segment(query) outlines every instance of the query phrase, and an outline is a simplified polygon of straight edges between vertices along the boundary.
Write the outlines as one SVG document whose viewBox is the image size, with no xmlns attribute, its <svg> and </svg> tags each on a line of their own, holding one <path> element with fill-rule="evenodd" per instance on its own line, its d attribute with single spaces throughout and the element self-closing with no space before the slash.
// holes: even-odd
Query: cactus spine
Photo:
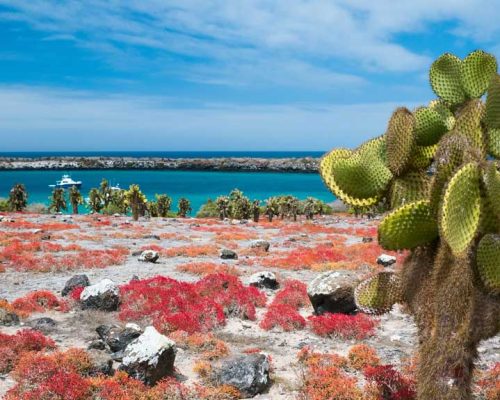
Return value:
<svg viewBox="0 0 500 400">
<path fill-rule="evenodd" d="M 326 185 L 339 199 L 352 206 L 370 206 L 384 201 L 391 210 L 379 226 L 379 242 L 384 248 L 392 250 L 411 250 L 399 277 L 383 273 L 360 284 L 355 293 L 358 306 L 363 311 L 377 314 L 389 310 L 394 302 L 403 302 L 414 316 L 419 330 L 420 360 L 418 375 L 418 399 L 467 400 L 471 398 L 471 380 L 479 342 L 497 334 L 500 329 L 500 174 L 498 160 L 500 153 L 500 77 L 497 73 L 497 62 L 493 56 L 482 51 L 475 51 L 462 60 L 452 54 L 444 54 L 432 64 L 429 75 L 431 87 L 439 98 L 412 112 L 405 108 L 398 108 L 391 117 L 385 134 L 360 146 L 356 150 L 336 149 L 324 156 L 320 165 L 320 173 Z M 486 93 L 486 103 L 480 99 Z"/>
</svg>

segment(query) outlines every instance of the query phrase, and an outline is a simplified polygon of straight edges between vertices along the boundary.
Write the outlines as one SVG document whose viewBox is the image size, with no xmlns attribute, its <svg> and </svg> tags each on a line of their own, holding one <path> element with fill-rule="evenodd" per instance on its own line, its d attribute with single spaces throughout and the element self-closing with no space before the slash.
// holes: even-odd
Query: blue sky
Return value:
<svg viewBox="0 0 500 400">
<path fill-rule="evenodd" d="M 500 56 L 500 8 L 497 1 L 313 0 L 178 0 L 69 1 L 57 0 L 0 0 L 0 134 L 3 151 L 96 150 L 326 150 L 335 146 L 353 146 L 370 137 L 383 133 L 390 113 L 398 104 L 413 108 L 434 98 L 427 81 L 427 71 L 434 58 L 447 51 L 463 57 L 478 47 Z"/>
</svg>

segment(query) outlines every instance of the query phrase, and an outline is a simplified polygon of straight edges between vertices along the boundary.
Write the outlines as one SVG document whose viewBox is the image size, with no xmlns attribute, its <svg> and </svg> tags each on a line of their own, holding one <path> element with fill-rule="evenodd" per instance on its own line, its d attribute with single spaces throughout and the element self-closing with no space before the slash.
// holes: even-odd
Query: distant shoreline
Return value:
<svg viewBox="0 0 500 400">
<path fill-rule="evenodd" d="M 140 157 L 77 157 L 71 156 L 59 157 L 39 157 L 35 158 L 21 157 L 0 157 L 0 171 L 27 170 L 151 170 L 213 171 L 242 172 L 282 172 L 317 173 L 320 159 L 316 157 L 297 157 L 275 158 L 247 157 L 188 158 Z"/>
</svg>

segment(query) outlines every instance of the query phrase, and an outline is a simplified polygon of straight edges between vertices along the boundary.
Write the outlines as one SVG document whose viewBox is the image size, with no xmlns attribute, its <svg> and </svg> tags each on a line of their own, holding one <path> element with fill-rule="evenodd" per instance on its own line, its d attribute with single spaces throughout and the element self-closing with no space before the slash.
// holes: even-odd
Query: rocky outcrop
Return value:
<svg viewBox="0 0 500 400">
<path fill-rule="evenodd" d="M 47 334 L 53 331 L 56 327 L 57 326 L 57 322 L 51 318 L 47 317 L 41 317 L 43 318 L 38 318 L 28 321 L 27 324 L 29 326 L 33 329 L 41 332 L 45 334 Z"/>
<path fill-rule="evenodd" d="M 232 250 L 228 249 L 223 249 L 220 254 L 220 258 L 223 259 L 238 259 L 238 256 L 236 252 Z"/>
<path fill-rule="evenodd" d="M 142 262 L 146 262 L 155 263 L 159 258 L 159 253 L 153 250 L 146 250 L 142 252 L 139 257 L 138 260 Z"/>
<path fill-rule="evenodd" d="M 83 290 L 80 296 L 81 305 L 83 309 L 96 309 L 104 311 L 114 311 L 117 309 L 120 302 L 119 294 L 119 290 L 115 283 L 109 279 L 105 279 L 94 285 L 88 286 Z"/>
<path fill-rule="evenodd" d="M 0 170 L 14 170 L 18 169 L 31 170 L 70 170 L 93 169 L 119 169 L 192 170 L 241 171 L 255 171 L 302 172 L 317 173 L 320 159 L 311 157 L 295 158 L 265 158 L 243 157 L 208 158 L 172 158 L 150 157 L 54 157 L 29 158 L 0 157 Z"/>
<path fill-rule="evenodd" d="M 153 385 L 161 379 L 172 374 L 173 370 L 176 352 L 176 347 L 174 342 L 165 336 L 161 334 L 153 327 L 149 326 L 144 331 L 144 333 L 128 345 L 124 350 L 122 362 L 120 369 L 125 371 L 132 377 L 140 380 L 149 385 Z"/>
<path fill-rule="evenodd" d="M 251 243 L 251 248 L 258 249 L 260 249 L 266 252 L 269 251 L 270 245 L 271 244 L 267 241 L 263 240 L 258 240 Z"/>
<path fill-rule="evenodd" d="M 263 272 L 258 272 L 250 276 L 248 282 L 249 286 L 254 286 L 258 288 L 276 290 L 279 286 L 276 276 L 273 272 L 267 271 L 261 271 Z"/>
<path fill-rule="evenodd" d="M 312 305 L 316 314 L 320 315 L 326 312 L 335 313 L 344 313 L 348 314 L 356 311 L 356 305 L 354 299 L 354 289 L 357 283 L 356 274 L 350 271 L 328 271 L 319 275 L 308 285 L 307 292 Z"/>
<path fill-rule="evenodd" d="M 381 254 L 377 259 L 377 264 L 387 267 L 393 265 L 395 262 L 396 264 L 396 257 L 394 256 L 389 255 L 385 254 Z"/>
<path fill-rule="evenodd" d="M 262 393 L 267 389 L 270 384 L 269 370 L 270 366 L 267 356 L 263 354 L 250 354 L 252 355 L 239 356 L 231 358 L 223 362 L 220 366 L 215 369 L 212 379 L 220 385 L 230 385 L 236 387 L 244 397 L 253 397 L 258 394 Z"/>
<path fill-rule="evenodd" d="M 84 274 L 79 274 L 81 275 L 75 275 L 66 282 L 65 286 L 61 292 L 62 296 L 66 296 L 74 289 L 78 287 L 86 287 L 90 285 L 90 282 L 88 277 Z"/>
<path fill-rule="evenodd" d="M 128 325 L 124 328 L 117 325 L 101 325 L 95 329 L 96 331 L 103 342 L 110 347 L 111 352 L 118 352 L 123 350 L 134 340 L 140 336 L 142 332 L 139 327 L 132 325 Z"/>
</svg>

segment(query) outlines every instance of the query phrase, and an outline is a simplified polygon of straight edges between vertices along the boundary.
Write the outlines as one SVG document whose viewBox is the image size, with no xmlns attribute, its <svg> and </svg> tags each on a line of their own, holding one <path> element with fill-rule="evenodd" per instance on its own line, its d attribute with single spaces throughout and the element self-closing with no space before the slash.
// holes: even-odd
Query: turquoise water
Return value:
<svg viewBox="0 0 500 400">
<path fill-rule="evenodd" d="M 105 157 L 156 157 L 179 158 L 206 158 L 229 157 L 251 157 L 274 158 L 301 157 L 321 157 L 326 151 L 72 151 L 60 151 L 56 152 L 0 152 L 0 157 L 21 157 L 25 158 L 70 156 L 71 157 L 94 157 L 98 156 Z"/>
<path fill-rule="evenodd" d="M 311 196 L 330 202 L 334 200 L 333 196 L 324 186 L 318 174 L 250 172 L 163 171 L 119 170 L 88 170 L 84 171 L 73 171 L 70 176 L 76 181 L 81 180 L 83 184 L 81 190 L 85 198 L 92 187 L 97 187 L 104 177 L 113 185 L 118 184 L 123 188 L 128 188 L 129 184 L 137 183 L 149 199 L 153 198 L 155 193 L 165 193 L 172 197 L 176 206 L 179 197 L 187 197 L 191 202 L 193 210 L 197 211 L 208 198 L 214 199 L 221 194 L 226 194 L 234 188 L 238 188 L 252 199 L 263 200 L 274 195 L 291 194 L 301 199 Z M 47 186 L 54 183 L 61 178 L 63 171 L 0 171 L 0 197 L 7 197 L 10 189 L 15 183 L 23 183 L 28 190 L 30 203 L 47 203 L 52 189 Z"/>
</svg>

